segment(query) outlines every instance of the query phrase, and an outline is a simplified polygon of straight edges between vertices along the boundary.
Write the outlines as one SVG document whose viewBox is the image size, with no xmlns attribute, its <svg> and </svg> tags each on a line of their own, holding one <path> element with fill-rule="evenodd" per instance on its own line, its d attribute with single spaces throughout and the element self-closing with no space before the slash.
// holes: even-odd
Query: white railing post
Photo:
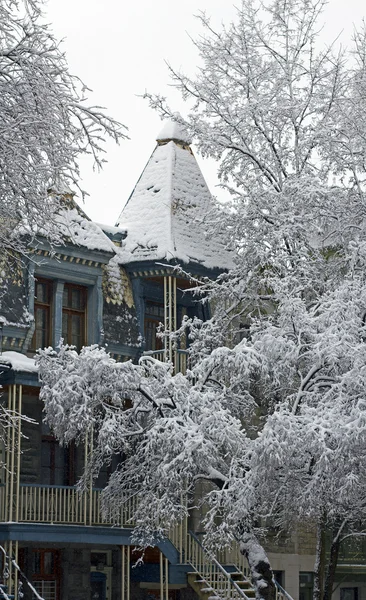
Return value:
<svg viewBox="0 0 366 600">
<path fill-rule="evenodd" d="M 175 345 L 170 336 L 176 329 L 177 308 L 176 305 L 176 278 L 166 274 L 164 277 L 164 326 L 165 330 L 164 347 L 166 357 L 174 366 L 176 369 L 176 359 Z"/>
</svg>

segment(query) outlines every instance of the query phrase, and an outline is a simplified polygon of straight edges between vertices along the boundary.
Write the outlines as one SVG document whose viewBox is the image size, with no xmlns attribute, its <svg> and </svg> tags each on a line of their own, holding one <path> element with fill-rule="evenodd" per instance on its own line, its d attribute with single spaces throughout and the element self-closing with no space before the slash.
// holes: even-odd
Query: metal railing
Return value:
<svg viewBox="0 0 366 600">
<path fill-rule="evenodd" d="M 52 486 L 20 484 L 19 493 L 19 522 L 29 522 L 67 524 L 78 524 L 102 526 L 115 525 L 128 528 L 133 527 L 133 515 L 136 509 L 137 498 L 127 498 L 119 511 L 108 514 L 103 513 L 101 503 L 101 489 L 93 489 L 91 493 L 79 491 L 76 487 L 66 486 Z"/>
<path fill-rule="evenodd" d="M 254 588 L 252 584 L 249 566 L 245 557 L 240 551 L 239 544 L 236 542 L 232 544 L 230 548 L 224 550 L 219 553 L 218 559 L 208 553 L 196 535 L 189 531 L 187 554 L 187 562 L 191 564 L 194 569 L 201 579 L 201 583 L 208 586 L 220 599 L 232 598 L 236 599 L 241 598 L 248 598 L 244 591 L 237 583 L 246 584 L 246 590 L 251 592 L 250 596 L 254 595 Z M 294 600 L 279 583 L 274 580 L 276 592 L 276 600 Z M 228 572 L 223 565 L 233 567 L 233 571 Z M 238 578 L 234 580 L 233 577 Z"/>
<path fill-rule="evenodd" d="M 293 600 L 293 599 L 280 584 L 276 581 L 275 580 L 276 592 L 276 600 Z"/>
<path fill-rule="evenodd" d="M 65 524 L 75 524 L 95 526 L 116 526 L 124 528 L 130 528 L 134 526 L 133 516 L 137 507 L 137 497 L 128 498 L 119 510 L 109 514 L 102 511 L 101 500 L 102 490 L 93 488 L 91 493 L 79 491 L 76 487 L 67 486 L 37 485 L 20 484 L 19 491 L 19 522 L 26 522 Z M 198 576 L 202 588 L 212 591 L 219 599 L 250 600 L 243 590 L 233 578 L 240 576 L 240 583 L 246 582 L 248 590 L 253 590 L 250 578 L 250 570 L 246 559 L 240 551 L 239 544 L 235 543 L 229 548 L 223 550 L 215 557 L 206 550 L 196 535 L 188 531 L 186 519 L 171 529 L 168 535 L 169 539 L 178 551 L 181 563 L 190 564 Z M 276 582 L 276 600 L 292 600 L 291 596 Z M 5 487 L 0 485 L 0 506 L 4 508 L 5 494 Z M 223 565 L 230 566 L 233 570 L 227 571 Z"/>
<path fill-rule="evenodd" d="M 179 372 L 185 374 L 187 370 L 189 354 L 187 350 L 178 349 L 175 350 L 173 360 L 174 372 L 177 373 Z M 166 350 L 162 349 L 160 350 L 145 351 L 143 356 L 151 356 L 157 360 L 161 362 L 168 362 L 168 355 Z"/>
<path fill-rule="evenodd" d="M 232 574 L 225 570 L 218 560 L 207 551 L 195 535 L 190 532 L 188 541 L 187 558 L 189 563 L 197 574 L 199 578 L 199 582 L 202 586 L 201 591 L 207 591 L 212 592 L 217 597 L 223 599 L 237 600 L 241 599 L 245 600 L 249 600 L 249 596 L 246 595 L 244 591 L 232 577 Z M 250 580 L 246 578 L 243 574 L 238 572 L 250 591 L 254 592 Z"/>
</svg>

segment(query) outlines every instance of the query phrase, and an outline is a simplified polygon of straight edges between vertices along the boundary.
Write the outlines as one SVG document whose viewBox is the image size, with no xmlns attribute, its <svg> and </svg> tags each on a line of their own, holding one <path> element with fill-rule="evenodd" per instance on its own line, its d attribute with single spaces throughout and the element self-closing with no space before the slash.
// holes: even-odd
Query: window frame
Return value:
<svg viewBox="0 0 366 600">
<path fill-rule="evenodd" d="M 55 594 L 54 596 L 55 600 L 59 600 L 60 596 L 61 570 L 61 554 L 59 549 L 47 548 L 32 548 L 31 551 L 32 561 L 31 559 L 32 567 L 32 581 L 34 584 L 45 582 L 55 583 Z M 53 555 L 53 564 L 54 568 L 52 573 L 46 573 L 45 566 L 45 554 L 50 553 Z M 40 555 L 39 561 L 40 563 L 40 568 L 39 572 L 35 572 L 36 561 L 36 553 Z"/>
<path fill-rule="evenodd" d="M 160 324 L 164 325 L 164 304 L 161 302 L 146 300 L 145 306 L 144 323 L 144 335 L 146 347 L 146 350 L 156 352 L 164 350 L 164 338 L 157 336 L 157 330 Z M 149 348 L 150 345 L 156 347 L 152 348 Z M 154 308 L 158 310 L 154 313 Z M 151 340 L 152 344 L 148 343 Z"/>
<path fill-rule="evenodd" d="M 67 328 L 67 338 L 64 337 L 64 315 L 71 316 L 69 317 L 76 316 L 81 317 L 81 325 L 80 346 L 79 351 L 83 346 L 87 345 L 87 320 L 88 316 L 87 312 L 88 304 L 88 287 L 69 282 L 65 282 L 63 288 L 63 292 L 61 312 L 61 320 L 62 336 L 65 344 L 74 345 L 76 344 L 72 344 L 72 318 L 68 319 Z M 63 301 L 65 290 L 67 290 L 69 302 L 72 297 L 72 291 L 75 290 L 80 291 L 81 295 L 83 309 L 77 309 L 70 306 L 65 306 Z"/>
<path fill-rule="evenodd" d="M 37 333 L 37 319 L 36 312 L 38 308 L 46 311 L 46 320 L 47 321 L 45 331 L 46 332 L 45 339 L 45 347 L 52 345 L 53 323 L 54 294 L 53 291 L 53 281 L 50 279 L 35 276 L 34 302 L 34 306 L 33 310 L 35 327 L 30 346 L 30 350 L 34 351 L 38 350 L 36 339 Z M 48 298 L 48 302 L 41 302 L 37 300 L 37 284 L 42 284 L 46 286 Z"/>
</svg>

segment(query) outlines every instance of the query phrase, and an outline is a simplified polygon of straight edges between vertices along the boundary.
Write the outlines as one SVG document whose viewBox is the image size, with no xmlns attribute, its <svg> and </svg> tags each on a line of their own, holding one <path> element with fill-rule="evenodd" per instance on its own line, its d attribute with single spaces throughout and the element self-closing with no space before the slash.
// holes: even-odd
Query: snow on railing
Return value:
<svg viewBox="0 0 366 600">
<path fill-rule="evenodd" d="M 188 356 L 188 351 L 186 350 L 177 349 L 174 354 L 174 372 L 177 373 L 179 372 L 185 374 L 187 370 Z M 143 356 L 150 356 L 161 362 L 167 362 L 168 358 L 167 357 L 167 351 L 163 349 L 159 350 L 145 351 Z"/>
<path fill-rule="evenodd" d="M 7 554 L 4 548 L 0 544 L 0 550 L 3 554 L 3 560 L 4 564 L 3 573 L 4 579 L 7 580 L 10 576 L 10 571 L 13 567 L 17 572 L 18 576 L 20 575 L 33 594 L 33 597 L 39 600 L 45 600 L 39 594 L 35 588 L 21 569 L 15 560 Z M 7 586 L 6 584 L 0 584 L 0 597 L 6 600 L 12 600 L 15 596 L 11 594 L 8 594 L 6 590 Z M 23 582 L 19 581 L 17 593 L 17 598 L 22 598 L 24 595 L 22 590 Z"/>
<path fill-rule="evenodd" d="M 187 561 L 193 568 L 200 578 L 199 582 L 203 584 L 204 589 L 208 591 L 212 591 L 215 596 L 219 598 L 237 600 L 241 599 L 250 600 L 243 590 L 233 578 L 231 573 L 227 572 L 223 566 L 205 549 L 195 534 L 189 531 L 189 536 L 187 554 Z M 241 572 L 240 574 L 242 579 L 248 586 L 247 590 L 252 590 L 251 583 Z"/>
<path fill-rule="evenodd" d="M 249 566 L 245 557 L 240 551 L 239 544 L 235 542 L 228 548 L 220 552 L 218 556 L 219 560 L 208 553 L 196 535 L 189 531 L 187 555 L 187 562 L 191 564 L 195 570 L 199 575 L 207 584 L 214 583 L 218 576 L 219 585 L 220 589 L 211 586 L 216 595 L 220 597 L 231 598 L 238 598 L 238 589 L 241 597 L 249 598 L 243 589 L 238 586 L 239 579 L 234 580 L 233 578 L 240 577 L 240 583 L 247 585 L 247 590 L 254 590 L 251 580 Z M 276 600 L 294 600 L 279 583 L 275 581 L 276 596 Z M 222 585 L 222 576 L 225 575 L 230 581 L 226 583 L 226 587 Z M 232 567 L 236 570 L 228 572 L 223 565 Z M 207 562 L 207 560 L 212 562 L 212 568 Z"/>
</svg>

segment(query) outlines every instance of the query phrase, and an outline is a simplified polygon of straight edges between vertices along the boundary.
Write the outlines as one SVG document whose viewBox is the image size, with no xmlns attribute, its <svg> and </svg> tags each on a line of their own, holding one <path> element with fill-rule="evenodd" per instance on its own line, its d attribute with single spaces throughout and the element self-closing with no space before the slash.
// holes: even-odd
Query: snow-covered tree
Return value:
<svg viewBox="0 0 366 600">
<path fill-rule="evenodd" d="M 42 0 L 3 0 L 0 5 L 0 243 L 2 251 L 10 249 L 22 252 L 27 250 L 27 241 L 18 234 L 25 231 L 32 236 L 46 224 L 42 233 L 57 242 L 59 237 L 57 224 L 53 227 L 53 218 L 58 202 L 57 195 L 48 195 L 48 188 L 63 192 L 67 186 L 78 187 L 79 172 L 78 157 L 86 153 L 92 154 L 97 166 L 103 165 L 103 136 L 110 136 L 117 141 L 124 137 L 122 126 L 106 115 L 100 107 L 89 107 L 86 102 L 87 89 L 78 78 L 70 74 L 64 54 L 49 25 L 44 24 L 41 12 Z"/>
<path fill-rule="evenodd" d="M 210 322 L 185 321 L 182 329 L 190 339 L 191 372 L 172 377 L 168 368 L 146 357 L 139 366 L 115 364 L 101 349 L 84 349 L 80 355 L 63 348 L 58 356 L 45 352 L 40 360 L 47 419 L 62 441 L 81 437 L 93 421 L 98 432 L 95 456 L 87 471 L 92 475 L 113 452 L 124 454 L 124 464 L 113 474 L 104 495 L 106 504 L 118 506 L 125 494 L 141 494 L 137 514 L 136 538 L 148 542 L 152 531 L 166 532 L 174 519 L 180 519 L 186 509 L 180 498 L 193 492 L 198 481 L 209 481 L 202 498 L 207 506 L 205 525 L 208 543 L 223 544 L 238 538 L 251 567 L 259 598 L 272 598 L 271 572 L 260 548 L 260 530 L 269 522 L 286 531 L 299 521 L 317 527 L 315 599 L 330 599 L 339 549 L 345 537 L 358 534 L 366 517 L 365 435 L 366 265 L 365 157 L 366 122 L 364 109 L 366 38 L 364 28 L 355 34 L 351 51 L 336 51 L 335 46 L 319 50 L 319 19 L 324 3 L 320 0 L 274 0 L 265 6 L 254 0 L 247 0 L 240 6 L 235 24 L 216 32 L 205 15 L 201 17 L 205 32 L 196 42 L 202 64 L 195 78 L 170 70 L 174 81 L 186 100 L 194 103 L 186 120 L 171 111 L 162 97 L 150 97 L 151 104 L 163 114 L 181 122 L 194 137 L 201 152 L 220 161 L 219 172 L 232 197 L 213 227 L 222 229 L 225 212 L 228 235 L 237 248 L 236 268 L 199 290 L 216 307 Z M 329 563 L 325 563 L 325 534 L 332 533 Z"/>
</svg>

